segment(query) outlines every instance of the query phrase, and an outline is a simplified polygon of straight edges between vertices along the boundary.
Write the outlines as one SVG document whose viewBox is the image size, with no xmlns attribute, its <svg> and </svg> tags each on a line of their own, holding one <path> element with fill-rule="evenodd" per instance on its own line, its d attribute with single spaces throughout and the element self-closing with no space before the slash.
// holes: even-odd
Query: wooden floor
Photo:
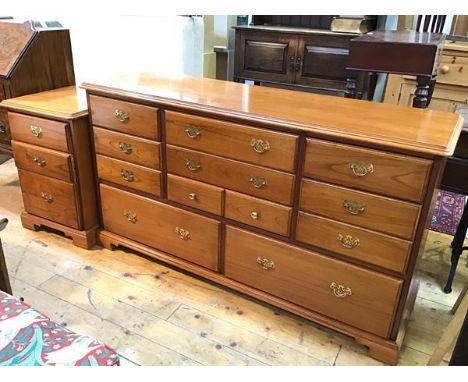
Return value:
<svg viewBox="0 0 468 382">
<path fill-rule="evenodd" d="M 70 240 L 50 232 L 33 232 L 22 228 L 19 219 L 22 203 L 16 170 L 12 160 L 0 165 L 0 216 L 9 218 L 10 222 L 2 236 L 14 294 L 72 330 L 98 338 L 116 349 L 122 355 L 122 365 L 378 365 L 382 363 L 365 356 L 365 348 L 357 344 L 350 338 L 239 294 L 130 253 L 121 251 L 110 251 L 98 248 L 88 251 L 73 246 Z M 451 236 L 431 232 L 418 272 L 421 277 L 421 286 L 400 357 L 400 365 L 425 365 L 450 317 L 449 311 L 468 278 L 466 255 L 461 259 L 452 294 L 446 295 L 440 290 L 449 268 Z"/>
</svg>

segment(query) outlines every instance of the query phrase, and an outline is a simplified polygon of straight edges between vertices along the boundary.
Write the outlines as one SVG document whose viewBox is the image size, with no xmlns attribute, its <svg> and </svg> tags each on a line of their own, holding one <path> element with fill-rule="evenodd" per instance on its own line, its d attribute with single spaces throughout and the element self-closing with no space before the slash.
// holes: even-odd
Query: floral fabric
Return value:
<svg viewBox="0 0 468 382">
<path fill-rule="evenodd" d="M 87 366 L 112 366 L 119 365 L 119 357 L 112 349 L 90 337 L 77 334 L 57 324 L 25 303 L 11 296 L 0 291 L 0 366 L 64 365 Z"/>
</svg>

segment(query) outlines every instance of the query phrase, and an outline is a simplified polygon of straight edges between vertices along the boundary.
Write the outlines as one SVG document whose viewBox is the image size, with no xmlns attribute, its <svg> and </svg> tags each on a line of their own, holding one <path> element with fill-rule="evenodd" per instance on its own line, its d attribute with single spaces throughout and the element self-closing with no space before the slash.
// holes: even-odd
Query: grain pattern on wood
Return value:
<svg viewBox="0 0 468 382">
<path fill-rule="evenodd" d="M 364 269 L 308 251 L 229 226 L 226 229 L 226 255 L 225 272 L 228 277 L 273 294 L 339 320 L 383 337 L 388 337 L 394 309 L 394 304 L 399 295 L 402 281 L 398 279 Z M 264 265 L 269 269 L 265 269 L 258 263 L 258 259 L 265 260 Z"/>
<path fill-rule="evenodd" d="M 194 179 L 266 199 L 286 204 L 291 204 L 292 200 L 292 191 L 294 179 L 294 175 L 247 164 L 240 162 L 173 146 L 167 145 L 167 164 L 168 172 Z M 188 168 L 191 167 L 196 170 Z"/>
<path fill-rule="evenodd" d="M 419 216 L 420 209 L 418 205 L 350 189 L 310 180 L 303 180 L 302 184 L 300 208 L 303 210 L 358 226 L 401 237 L 407 239 L 412 239 Z"/>
<path fill-rule="evenodd" d="M 29 21 L 22 24 L 1 22 L 0 25 L 0 76 L 4 76 L 7 77 L 13 69 L 25 48 L 33 37 L 35 33 Z"/>
<path fill-rule="evenodd" d="M 429 173 L 432 161 L 355 147 L 317 140 L 308 139 L 304 171 L 304 175 L 315 179 L 395 197 L 412 201 L 419 202 L 424 198 Z"/>
</svg>

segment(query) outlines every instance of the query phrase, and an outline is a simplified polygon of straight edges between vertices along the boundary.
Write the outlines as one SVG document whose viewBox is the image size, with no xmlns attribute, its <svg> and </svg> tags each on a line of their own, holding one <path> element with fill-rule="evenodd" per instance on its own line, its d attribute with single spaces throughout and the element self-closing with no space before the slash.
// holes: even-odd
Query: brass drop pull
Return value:
<svg viewBox="0 0 468 382">
<path fill-rule="evenodd" d="M 177 234 L 180 239 L 184 240 L 188 240 L 190 239 L 190 235 L 189 231 L 186 230 L 182 228 L 178 227 L 175 228 L 175 233 Z"/>
<path fill-rule="evenodd" d="M 374 169 L 372 163 L 362 162 L 350 162 L 349 164 L 349 168 L 352 169 L 353 174 L 357 176 L 362 177 L 368 174 L 373 173 Z"/>
<path fill-rule="evenodd" d="M 252 211 L 250 214 L 250 217 L 254 220 L 258 220 L 260 216 L 260 213 L 256 211 Z"/>
<path fill-rule="evenodd" d="M 192 139 L 197 139 L 201 134 L 201 130 L 195 126 L 189 125 L 184 130 L 188 137 Z"/>
<path fill-rule="evenodd" d="M 51 193 L 45 192 L 41 192 L 41 198 L 47 203 L 52 203 L 53 201 L 53 197 Z"/>
<path fill-rule="evenodd" d="M 46 159 L 45 159 L 41 157 L 35 156 L 34 155 L 33 160 L 36 164 L 37 165 L 40 167 L 44 167 L 46 164 Z"/>
<path fill-rule="evenodd" d="M 343 285 L 333 282 L 329 285 L 332 290 L 336 298 L 344 298 L 352 295 L 352 290 L 348 287 L 343 286 Z"/>
<path fill-rule="evenodd" d="M 201 169 L 201 164 L 199 161 L 187 159 L 185 163 L 185 166 L 191 171 L 197 171 Z"/>
<path fill-rule="evenodd" d="M 128 123 L 129 121 L 129 113 L 125 111 L 119 109 L 115 109 L 114 112 L 114 114 L 117 120 L 123 123 Z"/>
<path fill-rule="evenodd" d="M 361 214 L 365 212 L 367 207 L 366 204 L 348 200 L 344 200 L 342 205 L 348 213 L 355 215 L 357 215 Z"/>
<path fill-rule="evenodd" d="M 253 176 L 252 175 L 249 179 L 250 184 L 254 187 L 257 188 L 261 188 L 267 185 L 267 180 L 264 178 Z"/>
<path fill-rule="evenodd" d="M 193 193 L 189 193 L 188 195 L 189 199 L 193 201 L 197 200 L 197 194 L 192 192 Z"/>
<path fill-rule="evenodd" d="M 275 263 L 273 261 L 266 258 L 258 257 L 256 261 L 262 268 L 262 269 L 266 270 L 270 270 L 274 268 L 275 267 Z"/>
<path fill-rule="evenodd" d="M 32 131 L 33 136 L 38 137 L 40 137 L 42 134 L 42 128 L 40 126 L 32 125 L 30 127 L 31 133 Z"/>
<path fill-rule="evenodd" d="M 128 170 L 124 169 L 121 170 L 121 175 L 123 179 L 129 182 L 133 182 L 134 180 L 134 173 Z"/>
<path fill-rule="evenodd" d="M 125 210 L 123 214 L 123 215 L 128 221 L 132 223 L 136 223 L 137 221 L 137 214 L 134 212 L 129 210 Z"/>
<path fill-rule="evenodd" d="M 0 121 L 0 133 L 1 135 L 5 135 L 6 133 L 6 126 L 2 123 Z"/>
<path fill-rule="evenodd" d="M 359 238 L 351 236 L 352 235 L 344 235 L 340 233 L 339 233 L 337 237 L 337 240 L 341 243 L 343 247 L 350 249 L 352 249 L 358 246 L 359 246 L 360 242 Z"/>
<path fill-rule="evenodd" d="M 130 143 L 124 142 L 119 142 L 119 147 L 121 151 L 127 154 L 131 154 L 132 152 L 132 145 Z"/>
<path fill-rule="evenodd" d="M 250 143 L 250 145 L 253 149 L 255 152 L 260 153 L 260 154 L 268 151 L 271 149 L 270 145 L 268 141 L 264 141 L 260 139 L 253 138 Z"/>
</svg>

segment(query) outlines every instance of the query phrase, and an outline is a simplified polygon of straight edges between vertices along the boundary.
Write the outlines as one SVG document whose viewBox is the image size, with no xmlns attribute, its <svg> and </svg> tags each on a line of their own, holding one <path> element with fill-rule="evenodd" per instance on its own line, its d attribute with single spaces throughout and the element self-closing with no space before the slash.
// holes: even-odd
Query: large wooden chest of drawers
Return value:
<svg viewBox="0 0 468 382">
<path fill-rule="evenodd" d="M 406 320 L 413 304 L 417 283 L 413 276 L 433 195 L 446 157 L 453 152 L 463 120 L 456 115 L 290 91 L 196 78 L 159 78 L 146 75 L 121 76 L 113 81 L 82 84 L 87 91 L 94 138 L 103 229 L 98 237 L 106 248 L 127 247 L 250 295 L 352 336 L 370 348 L 370 355 L 389 363 L 396 363 Z"/>
<path fill-rule="evenodd" d="M 90 134 L 85 94 L 78 98 L 76 86 L 63 88 L 6 100 L 0 105 L 7 109 L 11 132 L 13 153 L 18 170 L 25 210 L 21 216 L 23 226 L 32 229 L 42 226 L 61 231 L 67 236 L 71 237 L 75 245 L 85 248 L 90 248 L 95 244 L 98 219 L 93 160 L 90 148 Z"/>
</svg>

